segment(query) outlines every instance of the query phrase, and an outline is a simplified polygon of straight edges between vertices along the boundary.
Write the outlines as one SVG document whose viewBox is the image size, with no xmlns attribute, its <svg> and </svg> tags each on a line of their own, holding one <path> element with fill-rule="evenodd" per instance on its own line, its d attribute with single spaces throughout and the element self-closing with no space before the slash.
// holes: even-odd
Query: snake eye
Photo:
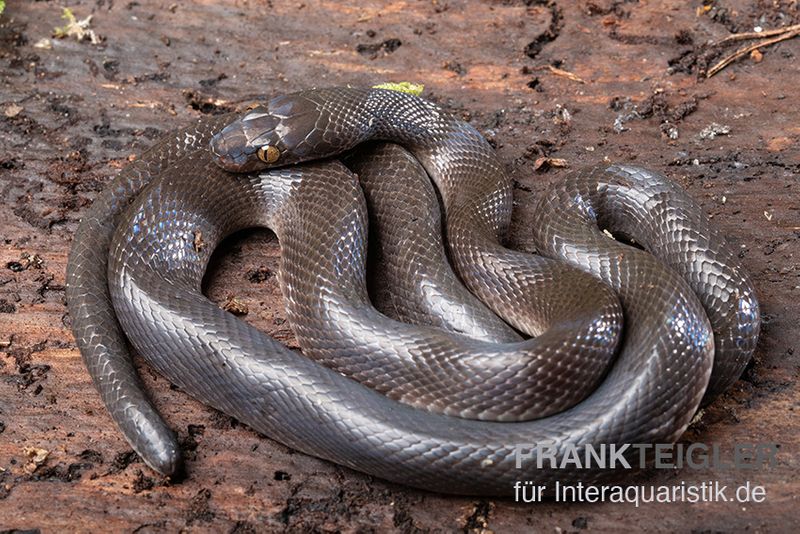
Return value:
<svg viewBox="0 0 800 534">
<path fill-rule="evenodd" d="M 271 145 L 264 145 L 258 149 L 257 154 L 258 158 L 263 162 L 269 164 L 276 162 L 280 156 L 280 151 L 275 147 Z"/>
</svg>

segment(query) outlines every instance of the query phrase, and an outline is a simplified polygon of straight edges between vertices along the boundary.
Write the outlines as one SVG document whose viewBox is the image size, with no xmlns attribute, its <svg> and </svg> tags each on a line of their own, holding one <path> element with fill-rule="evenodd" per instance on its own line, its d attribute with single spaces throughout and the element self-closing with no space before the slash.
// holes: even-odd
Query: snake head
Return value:
<svg viewBox="0 0 800 534">
<path fill-rule="evenodd" d="M 234 172 L 250 172 L 297 163 L 326 155 L 320 153 L 319 144 L 315 139 L 322 132 L 316 127 L 320 114 L 315 103 L 304 97 L 302 93 L 297 93 L 274 98 L 264 105 L 254 107 L 212 137 L 210 147 L 218 165 L 226 170 Z"/>
</svg>

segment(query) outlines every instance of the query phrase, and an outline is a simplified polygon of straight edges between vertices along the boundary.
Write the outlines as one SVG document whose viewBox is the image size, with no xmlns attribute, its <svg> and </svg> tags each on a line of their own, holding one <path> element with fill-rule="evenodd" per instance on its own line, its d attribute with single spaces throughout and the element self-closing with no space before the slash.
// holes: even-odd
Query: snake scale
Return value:
<svg viewBox="0 0 800 534">
<path fill-rule="evenodd" d="M 381 89 L 331 88 L 280 96 L 241 115 L 207 117 L 166 137 L 125 169 L 94 203 L 78 228 L 68 263 L 67 295 L 73 330 L 84 359 L 106 406 L 134 449 L 158 472 L 174 476 L 182 464 L 176 439 L 142 391 L 125 344 L 126 337 L 152 366 L 190 394 L 290 447 L 394 482 L 451 493 L 501 495 L 510 493 L 515 480 L 596 482 L 616 475 L 609 470 L 515 467 L 517 445 L 549 443 L 560 458 L 569 448 L 597 444 L 673 442 L 682 434 L 703 399 L 706 403 L 736 380 L 753 353 L 759 332 L 759 309 L 752 283 L 736 257 L 687 194 L 664 177 L 637 167 L 613 165 L 573 172 L 539 201 L 532 230 L 540 256 L 503 247 L 512 207 L 512 183 L 489 145 L 474 128 L 420 97 Z M 249 226 L 266 226 L 277 233 L 282 251 L 279 280 L 290 323 L 304 354 L 296 353 L 217 307 L 199 292 L 213 247 L 228 234 Z M 382 282 L 368 294 L 366 255 L 371 240 Z M 610 239 L 603 229 L 637 246 Z M 342 162 L 330 158 L 354 149 Z"/>
</svg>

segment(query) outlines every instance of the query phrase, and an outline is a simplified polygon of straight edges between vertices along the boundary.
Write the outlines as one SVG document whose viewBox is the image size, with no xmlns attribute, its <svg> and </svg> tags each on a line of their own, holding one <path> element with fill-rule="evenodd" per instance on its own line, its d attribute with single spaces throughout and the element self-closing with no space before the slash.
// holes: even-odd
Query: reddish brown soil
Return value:
<svg viewBox="0 0 800 534">
<path fill-rule="evenodd" d="M 747 57 L 706 81 L 701 73 L 715 58 L 701 45 L 734 32 L 799 23 L 798 5 L 792 1 L 478 1 L 360 2 L 282 1 L 180 2 L 69 1 L 79 19 L 93 13 L 92 27 L 105 41 L 52 40 L 52 49 L 35 46 L 62 23 L 59 2 L 9 2 L 0 20 L 0 368 L 0 529 L 173 532 L 178 530 L 244 532 L 276 531 L 543 531 L 782 531 L 798 516 L 798 381 L 800 305 L 800 110 L 797 106 L 800 38 L 764 50 L 760 63 Z M 161 133 L 196 116 L 235 108 L 263 96 L 319 85 L 367 85 L 387 80 L 425 82 L 427 96 L 461 113 L 492 140 L 518 184 L 513 242 L 524 248 L 534 199 L 566 171 L 535 167 L 538 157 L 564 158 L 571 167 L 608 160 L 637 163 L 665 173 L 685 186 L 726 234 L 755 278 L 763 306 L 764 330 L 754 363 L 730 392 L 715 402 L 689 431 L 686 440 L 721 443 L 765 441 L 781 443 L 778 466 L 751 472 L 709 469 L 653 472 L 640 480 L 647 484 L 698 483 L 707 479 L 734 486 L 748 481 L 767 487 L 766 503 L 654 504 L 638 508 L 624 504 L 523 504 L 434 495 L 389 484 L 286 449 L 185 396 L 144 366 L 143 377 L 169 422 L 180 434 L 188 460 L 188 479 L 176 485 L 160 479 L 133 455 L 98 400 L 71 336 L 64 301 L 64 262 L 79 219 L 105 182 Z M 225 245 L 208 291 L 219 303 L 234 295 L 249 307 L 247 320 L 292 345 L 275 278 L 278 244 L 269 232 L 251 232 Z M 25 447 L 49 450 L 46 461 L 33 471 Z M 730 127 L 729 134 L 702 140 L 699 133 L 713 123 Z M 584 83 L 551 73 L 548 64 L 576 74 Z"/>
</svg>

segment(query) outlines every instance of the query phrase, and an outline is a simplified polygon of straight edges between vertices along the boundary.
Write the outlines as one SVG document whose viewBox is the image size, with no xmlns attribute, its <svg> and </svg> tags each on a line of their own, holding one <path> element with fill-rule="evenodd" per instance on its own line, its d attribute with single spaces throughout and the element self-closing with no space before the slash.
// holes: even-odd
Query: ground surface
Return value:
<svg viewBox="0 0 800 534">
<path fill-rule="evenodd" d="M 700 73 L 712 59 L 701 45 L 732 33 L 799 23 L 796 1 L 718 2 L 548 1 L 346 1 L 128 2 L 100 0 L 67 3 L 80 19 L 92 13 L 91 26 L 104 41 L 49 40 L 54 27 L 62 25 L 60 2 L 9 2 L 0 20 L 0 425 L 0 532 L 5 529 L 254 532 L 286 529 L 300 531 L 563 531 L 641 529 L 660 531 L 781 531 L 798 515 L 800 430 L 798 381 L 800 305 L 800 108 L 796 107 L 800 38 L 763 50 L 761 61 L 747 57 L 706 81 Z M 755 362 L 729 394 L 715 401 L 684 439 L 720 443 L 768 441 L 781 443 L 778 466 L 752 472 L 715 470 L 658 471 L 641 479 L 648 484 L 698 483 L 707 479 L 734 486 L 748 481 L 767 487 L 764 504 L 719 503 L 690 505 L 558 504 L 521 505 L 510 502 L 439 496 L 388 484 L 288 450 L 190 399 L 144 367 L 143 376 L 166 417 L 180 434 L 188 459 L 188 479 L 176 485 L 161 480 L 134 456 L 99 403 L 69 331 L 63 290 L 66 255 L 80 216 L 106 182 L 159 134 L 198 115 L 236 108 L 262 96 L 318 85 L 369 84 L 386 80 L 424 81 L 427 96 L 463 114 L 492 140 L 516 181 L 517 212 L 512 241 L 524 248 L 534 198 L 565 172 L 542 164 L 542 157 L 562 158 L 571 166 L 610 160 L 637 163 L 666 173 L 685 186 L 739 250 L 760 291 L 765 326 Z M 208 291 L 217 302 L 235 295 L 250 308 L 245 319 L 292 345 L 275 278 L 278 248 L 270 232 L 253 232 L 225 246 Z M 730 132 L 713 138 L 700 134 L 714 122 Z M 576 74 L 584 83 L 550 72 L 548 64 Z M 38 467 L 29 448 L 44 449 L 49 454 Z"/>
</svg>

